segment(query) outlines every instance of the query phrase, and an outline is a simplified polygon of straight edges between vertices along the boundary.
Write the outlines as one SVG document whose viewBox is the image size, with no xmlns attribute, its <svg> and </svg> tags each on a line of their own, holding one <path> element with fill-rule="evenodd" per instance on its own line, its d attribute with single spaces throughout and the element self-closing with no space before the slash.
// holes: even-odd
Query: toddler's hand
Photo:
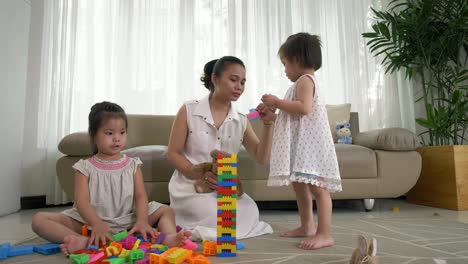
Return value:
<svg viewBox="0 0 468 264">
<path fill-rule="evenodd" d="M 277 103 L 279 99 L 278 97 L 270 94 L 266 94 L 262 96 L 261 100 L 268 108 L 272 109 L 276 109 L 277 107 Z"/>
<path fill-rule="evenodd" d="M 155 238 L 157 234 L 156 230 L 150 226 L 148 222 L 146 221 L 137 221 L 133 227 L 129 232 L 128 235 L 131 235 L 135 233 L 135 232 L 140 233 L 143 237 L 145 241 L 147 240 L 147 236 L 148 234 L 153 238 Z"/>
<path fill-rule="evenodd" d="M 272 109 L 266 106 L 265 104 L 261 103 L 257 106 L 256 110 L 260 113 L 261 120 L 265 123 L 264 124 L 270 123 L 270 124 L 274 122 L 276 120 L 276 116 L 275 111 L 277 109 Z"/>
<path fill-rule="evenodd" d="M 117 233 L 117 232 L 110 228 L 107 224 L 102 222 L 102 223 L 92 227 L 92 232 L 89 240 L 88 245 L 89 246 L 94 243 L 94 245 L 99 246 L 100 242 L 106 246 L 107 240 L 113 241 L 113 240 L 112 236 L 108 233 L 112 232 L 113 233 Z"/>
</svg>

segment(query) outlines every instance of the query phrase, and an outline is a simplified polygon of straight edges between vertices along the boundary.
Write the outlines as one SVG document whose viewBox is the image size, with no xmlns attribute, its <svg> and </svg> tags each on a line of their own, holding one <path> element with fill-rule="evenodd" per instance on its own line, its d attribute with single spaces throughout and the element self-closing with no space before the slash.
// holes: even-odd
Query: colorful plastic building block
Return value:
<svg viewBox="0 0 468 264">
<path fill-rule="evenodd" d="M 9 251 L 11 247 L 11 244 L 9 243 L 5 243 L 0 245 L 0 259 L 6 259 L 8 256 Z"/>
<path fill-rule="evenodd" d="M 190 250 L 194 250 L 198 248 L 198 245 L 190 240 L 189 239 L 185 239 L 183 242 L 183 244 L 182 248 Z"/>
<path fill-rule="evenodd" d="M 241 250 L 245 248 L 245 244 L 243 242 L 237 241 L 236 245 L 237 243 L 236 248 L 237 250 Z"/>
<path fill-rule="evenodd" d="M 128 236 L 128 235 L 127 231 L 123 230 L 125 231 L 122 231 L 118 233 L 115 233 L 117 234 L 111 232 L 110 234 L 111 236 L 114 240 L 115 241 L 120 241 Z"/>
<path fill-rule="evenodd" d="M 225 157 L 221 152 L 217 157 L 217 178 L 218 182 L 217 193 L 217 237 L 216 256 L 223 257 L 230 257 L 236 255 L 236 220 L 237 198 L 237 157 L 235 154 Z M 204 254 L 205 252 L 205 242 L 204 244 Z"/>
<path fill-rule="evenodd" d="M 252 109 L 250 109 L 248 115 L 247 113 L 247 118 L 252 121 L 257 120 L 261 119 L 260 118 L 260 113 L 254 108 Z"/>
<path fill-rule="evenodd" d="M 54 243 L 50 243 L 46 244 L 38 245 L 34 246 L 33 251 L 41 254 L 46 255 L 54 254 L 60 252 L 60 244 Z"/>
<path fill-rule="evenodd" d="M 90 259 L 89 255 L 82 253 L 84 254 L 73 254 L 69 255 L 69 258 L 73 263 L 78 264 L 83 264 L 87 263 Z"/>
<path fill-rule="evenodd" d="M 34 246 L 30 245 L 25 245 L 21 246 L 18 246 L 9 248 L 8 257 L 19 256 L 24 255 L 33 254 L 33 252 Z"/>
</svg>

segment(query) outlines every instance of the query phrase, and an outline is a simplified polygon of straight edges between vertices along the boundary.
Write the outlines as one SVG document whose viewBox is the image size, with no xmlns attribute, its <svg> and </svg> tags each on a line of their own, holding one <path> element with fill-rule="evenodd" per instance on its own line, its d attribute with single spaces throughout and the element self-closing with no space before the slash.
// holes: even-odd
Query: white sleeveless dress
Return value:
<svg viewBox="0 0 468 264">
<path fill-rule="evenodd" d="M 323 188 L 331 192 L 337 192 L 342 190 L 341 182 L 335 147 L 330 130 L 324 101 L 318 83 L 313 75 L 304 75 L 299 78 L 310 78 L 314 82 L 315 88 L 313 101 L 312 112 L 306 115 L 293 115 L 283 111 L 280 111 L 274 126 L 274 130 L 270 161 L 270 170 L 268 182 L 268 186 L 279 186 L 288 185 L 292 182 L 301 182 L 315 185 Z M 292 101 L 296 100 L 296 82 L 288 90 L 284 98 L 286 100 Z"/>
<path fill-rule="evenodd" d="M 187 114 L 188 136 L 185 145 L 184 154 L 187 159 L 194 164 L 205 162 L 211 162 L 210 152 L 215 149 L 232 153 L 238 153 L 242 143 L 247 121 L 246 116 L 237 112 L 232 103 L 229 113 L 220 128 L 216 128 L 211 114 L 208 97 L 203 98 L 205 99 L 192 101 L 185 103 Z M 194 188 L 194 181 L 186 177 L 176 169 L 169 183 L 170 205 L 174 210 L 177 224 L 193 232 L 192 239 L 216 241 L 217 211 L 217 203 L 216 192 L 208 193 L 197 193 Z M 259 221 L 259 211 L 255 202 L 245 193 L 237 202 L 237 238 L 240 239 L 257 236 L 273 232 L 272 228 L 267 223 Z"/>
<path fill-rule="evenodd" d="M 121 159 L 114 161 L 103 161 L 94 156 L 84 160 L 82 159 L 73 165 L 74 169 L 80 172 L 89 179 L 88 183 L 90 196 L 90 203 L 95 209 L 98 216 L 112 228 L 117 231 L 126 230 L 132 227 L 136 221 L 136 213 L 134 209 L 134 175 L 137 169 L 142 163 L 139 158 L 135 158 L 129 157 L 124 154 Z M 61 212 L 83 224 L 88 224 L 81 216 L 75 207 L 70 209 Z M 163 205 L 153 201 L 148 203 L 148 214 L 150 215 Z"/>
</svg>

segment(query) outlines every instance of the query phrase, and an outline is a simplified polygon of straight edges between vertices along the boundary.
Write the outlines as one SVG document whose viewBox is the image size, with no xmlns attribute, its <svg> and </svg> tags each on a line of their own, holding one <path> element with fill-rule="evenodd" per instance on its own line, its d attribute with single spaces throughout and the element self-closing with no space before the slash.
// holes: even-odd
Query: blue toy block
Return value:
<svg viewBox="0 0 468 264">
<path fill-rule="evenodd" d="M 54 254 L 60 252 L 60 244 L 54 243 L 50 243 L 46 244 L 38 245 L 34 246 L 33 251 L 41 254 L 46 255 Z"/>
<path fill-rule="evenodd" d="M 229 235 L 222 235 L 221 237 L 217 237 L 217 241 L 220 242 L 236 242 L 236 237 L 232 237 Z"/>
<path fill-rule="evenodd" d="M 94 249 L 95 250 L 99 250 L 99 247 L 95 245 L 91 245 L 87 247 L 86 250 L 90 250 Z"/>
<path fill-rule="evenodd" d="M 217 257 L 236 257 L 236 253 L 227 252 L 224 252 L 216 254 Z"/>
<path fill-rule="evenodd" d="M 9 243 L 5 243 L 0 245 L 0 259 L 6 259 L 8 256 L 11 246 L 11 244 Z"/>
<path fill-rule="evenodd" d="M 228 187 L 237 186 L 237 183 L 235 182 L 218 182 L 218 186 L 224 187 Z"/>
<path fill-rule="evenodd" d="M 19 256 L 24 255 L 33 254 L 33 250 L 34 246 L 30 245 L 25 245 L 21 246 L 11 247 L 8 254 L 8 257 Z"/>
<path fill-rule="evenodd" d="M 245 244 L 243 242 L 237 241 L 236 244 L 236 248 L 237 250 L 241 250 L 245 248 Z"/>
</svg>

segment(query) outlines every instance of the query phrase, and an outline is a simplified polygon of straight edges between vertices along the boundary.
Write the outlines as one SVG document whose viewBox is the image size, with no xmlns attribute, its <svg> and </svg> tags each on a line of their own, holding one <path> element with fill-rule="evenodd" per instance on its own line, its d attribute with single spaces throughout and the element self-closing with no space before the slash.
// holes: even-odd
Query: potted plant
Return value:
<svg viewBox="0 0 468 264">
<path fill-rule="evenodd" d="M 404 71 L 406 77 L 421 86 L 422 96 L 415 99 L 424 105 L 425 116 L 416 118 L 416 122 L 425 130 L 419 134 L 423 146 L 417 150 L 422 156 L 422 172 L 417 184 L 406 196 L 409 201 L 421 204 L 458 210 L 468 210 L 468 138 L 468 92 L 467 88 L 468 72 L 467 68 L 468 50 L 468 5 L 466 0 L 409 0 L 401 1 L 395 0 L 390 2 L 387 11 L 372 10 L 375 20 L 372 32 L 362 33 L 372 54 L 382 59 L 382 63 L 387 72 Z"/>
</svg>

